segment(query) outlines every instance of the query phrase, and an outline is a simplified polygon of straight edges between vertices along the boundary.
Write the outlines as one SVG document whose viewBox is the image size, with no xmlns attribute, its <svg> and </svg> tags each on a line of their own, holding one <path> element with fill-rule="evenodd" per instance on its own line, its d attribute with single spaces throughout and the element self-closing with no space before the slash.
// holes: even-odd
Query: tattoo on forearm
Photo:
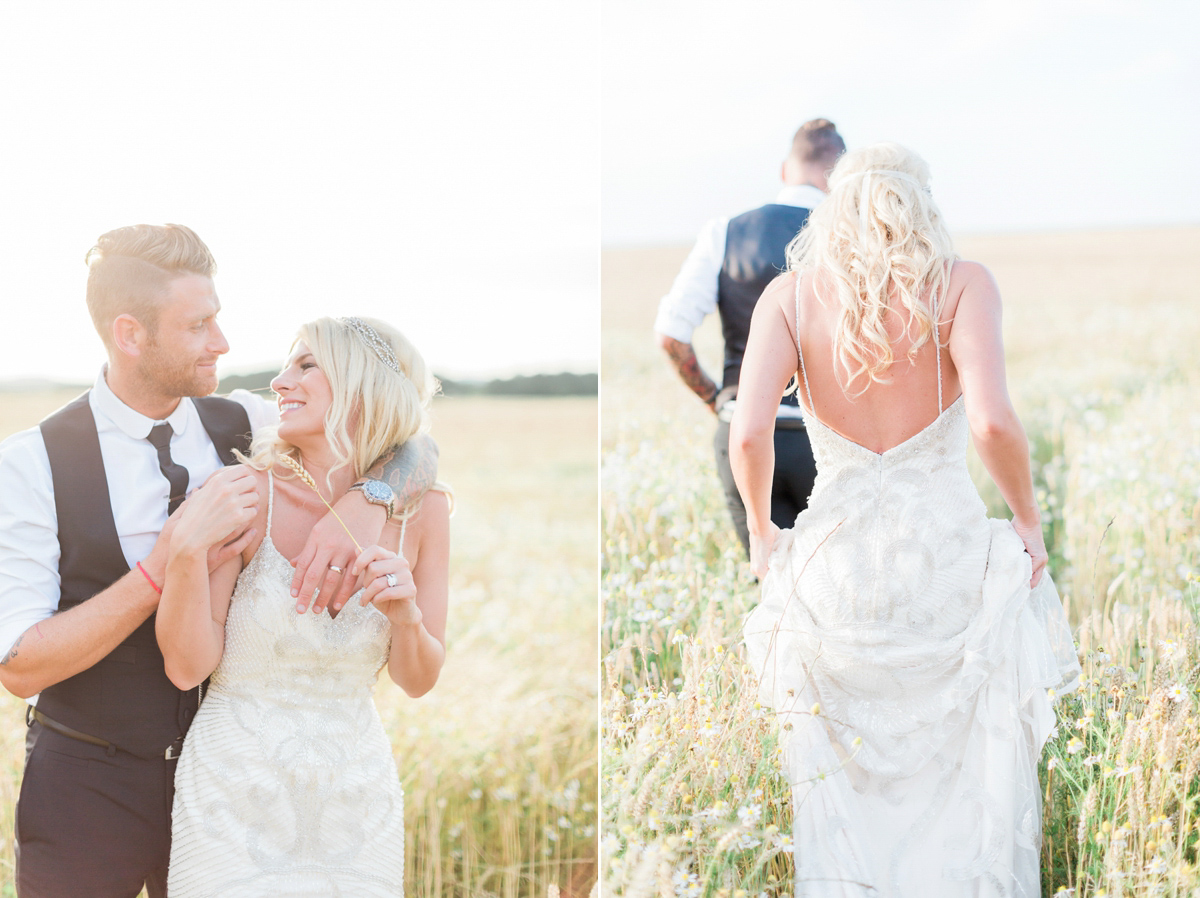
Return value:
<svg viewBox="0 0 1200 898">
<path fill-rule="evenodd" d="M 0 659 L 0 666 L 5 666 L 10 661 L 18 655 L 18 647 L 24 638 L 25 634 L 23 633 L 16 639 L 8 651 L 2 659 Z"/>
<path fill-rule="evenodd" d="M 707 403 L 711 403 L 718 390 L 717 385 L 701 368 L 691 344 L 675 340 L 671 340 L 666 349 L 667 353 L 680 376 L 689 388 Z"/>
</svg>

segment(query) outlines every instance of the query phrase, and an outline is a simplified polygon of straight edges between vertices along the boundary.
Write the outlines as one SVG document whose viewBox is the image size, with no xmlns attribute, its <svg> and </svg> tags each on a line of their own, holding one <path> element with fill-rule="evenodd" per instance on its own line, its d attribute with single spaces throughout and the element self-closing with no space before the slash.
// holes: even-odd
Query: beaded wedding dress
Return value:
<svg viewBox="0 0 1200 898">
<path fill-rule="evenodd" d="M 266 536 L 237 582 L 227 616 L 224 653 L 186 739 L 177 770 L 168 889 L 171 898 L 398 896 L 403 892 L 403 797 L 391 748 L 372 699 L 372 688 L 390 650 L 390 625 L 383 613 L 352 598 L 337 616 L 296 613 L 290 590 L 293 569 L 270 540 L 274 480 L 270 476 Z"/>
<path fill-rule="evenodd" d="M 967 424 L 962 397 L 943 410 L 939 356 L 938 416 L 924 430 L 892 449 L 877 454 L 835 433 L 812 413 L 804 413 L 819 473 L 807 509 L 777 539 L 762 586 L 762 600 L 745 621 L 744 638 L 762 698 L 780 718 L 785 773 L 793 790 L 796 894 L 805 898 L 1040 896 L 1040 798 L 1036 762 L 1055 719 L 1046 690 L 1077 689 L 1080 671 L 1065 614 L 1048 573 L 1030 590 L 1031 561 L 1010 522 L 990 519 L 966 469 Z M 800 371 L 812 410 L 816 411 L 800 355 Z"/>
</svg>

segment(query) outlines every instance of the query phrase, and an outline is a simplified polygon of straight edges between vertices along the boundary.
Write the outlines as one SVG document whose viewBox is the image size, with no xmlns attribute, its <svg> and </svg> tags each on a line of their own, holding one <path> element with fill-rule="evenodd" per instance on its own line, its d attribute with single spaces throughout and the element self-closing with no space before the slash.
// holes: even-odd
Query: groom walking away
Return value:
<svg viewBox="0 0 1200 898">
<path fill-rule="evenodd" d="M 217 387 L 216 361 L 229 347 L 215 319 L 220 306 L 212 281 L 216 263 L 205 244 L 186 227 L 138 225 L 106 233 L 88 255 L 87 303 L 109 357 L 92 389 L 35 427 L 0 443 L 0 647 L 0 682 L 18 697 L 38 696 L 28 710 L 27 758 L 16 814 L 17 893 L 22 898 L 135 898 L 145 885 L 151 898 L 165 895 L 176 757 L 200 699 L 197 689 L 182 693 L 166 678 L 153 620 L 164 579 L 173 513 L 187 493 L 247 449 L 250 430 L 277 420 L 273 405 L 242 390 L 231 399 L 208 397 Z M 336 607 L 353 584 L 338 581 L 355 549 L 336 522 L 315 530 L 297 564 L 296 586 L 303 597 L 322 586 L 314 612 L 331 599 Z M 394 460 L 383 476 L 399 479 L 411 467 L 423 468 L 397 497 L 397 508 L 432 483 L 437 449 L 427 440 Z M 253 535 L 234 511 L 247 503 L 231 486 L 235 473 L 207 487 L 228 493 L 230 534 L 209 559 L 210 569 L 241 551 Z M 340 514 L 361 541 L 376 542 L 387 513 L 352 494 L 338 502 Z"/>
<path fill-rule="evenodd" d="M 717 465 L 734 525 L 744 549 L 749 553 L 749 537 L 745 511 L 729 463 L 729 429 L 737 393 L 738 378 L 755 304 L 768 283 L 785 268 L 785 249 L 806 222 L 811 209 L 821 202 L 827 190 L 827 174 L 846 147 L 832 122 L 817 118 L 802 125 L 793 138 L 792 148 L 782 166 L 783 189 L 774 202 L 729 219 L 715 219 L 706 225 L 666 296 L 661 301 L 654 327 L 661 345 L 685 383 L 718 417 L 714 443 Z M 775 427 L 775 465 L 771 499 L 771 520 L 781 528 L 791 527 L 797 514 L 806 507 L 817 472 L 794 392 L 780 404 Z M 700 367 L 691 342 L 695 330 L 714 309 L 719 312 L 725 345 L 723 380 L 720 388 Z"/>
</svg>

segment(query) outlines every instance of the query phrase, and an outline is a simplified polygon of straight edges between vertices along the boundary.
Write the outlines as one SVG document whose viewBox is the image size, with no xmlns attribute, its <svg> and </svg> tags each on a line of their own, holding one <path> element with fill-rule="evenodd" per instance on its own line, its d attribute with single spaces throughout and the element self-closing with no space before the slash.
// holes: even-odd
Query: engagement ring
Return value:
<svg viewBox="0 0 1200 898">
<path fill-rule="evenodd" d="M 395 574 L 388 573 L 385 578 L 388 587 L 396 587 L 398 582 Z"/>
</svg>

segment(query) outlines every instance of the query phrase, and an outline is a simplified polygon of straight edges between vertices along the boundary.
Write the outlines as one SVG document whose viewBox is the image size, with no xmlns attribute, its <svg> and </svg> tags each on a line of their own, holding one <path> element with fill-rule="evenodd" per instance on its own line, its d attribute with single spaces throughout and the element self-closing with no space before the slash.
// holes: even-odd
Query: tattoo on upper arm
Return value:
<svg viewBox="0 0 1200 898">
<path fill-rule="evenodd" d="M 382 480 L 391 486 L 396 496 L 396 506 L 397 512 L 431 487 L 436 482 L 438 455 L 436 443 L 427 436 L 422 435 L 413 438 L 397 450 L 393 448 L 380 458 L 369 473 L 372 478 Z"/>
<path fill-rule="evenodd" d="M 16 639 L 8 651 L 2 659 L 0 659 L 0 666 L 7 665 L 9 661 L 16 657 L 18 654 L 18 647 L 24 638 L 25 634 L 23 633 Z"/>
</svg>

